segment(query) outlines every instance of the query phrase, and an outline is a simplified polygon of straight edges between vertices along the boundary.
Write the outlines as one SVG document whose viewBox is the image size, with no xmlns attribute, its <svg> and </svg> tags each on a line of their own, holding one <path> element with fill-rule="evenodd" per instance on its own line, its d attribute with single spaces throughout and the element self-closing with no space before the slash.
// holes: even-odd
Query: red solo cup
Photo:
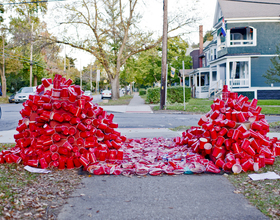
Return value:
<svg viewBox="0 0 280 220">
<path fill-rule="evenodd" d="M 242 143 L 241 148 L 245 150 L 246 152 L 246 150 L 250 144 L 250 141 L 247 139 L 245 139 Z"/>
<path fill-rule="evenodd" d="M 259 114 L 260 114 L 260 113 L 262 109 L 260 106 L 257 106 L 256 109 L 256 113 Z"/>
<path fill-rule="evenodd" d="M 215 165 L 220 168 L 224 168 L 223 167 L 225 163 L 220 157 L 217 161 L 216 159 Z"/>
<path fill-rule="evenodd" d="M 43 144 L 45 146 L 52 145 L 53 144 L 53 140 L 51 138 L 49 139 L 44 141 Z"/>
<path fill-rule="evenodd" d="M 51 85 L 51 81 L 45 78 L 44 78 L 41 80 L 43 85 L 44 85 L 45 88 L 49 87 Z"/>
<path fill-rule="evenodd" d="M 6 163 L 14 163 L 14 162 L 12 158 L 10 153 L 6 154 L 3 156 Z"/>
<path fill-rule="evenodd" d="M 58 167 L 59 165 L 59 161 L 58 160 L 56 161 L 51 161 L 49 164 L 50 167 Z"/>
<path fill-rule="evenodd" d="M 56 131 L 52 128 L 47 128 L 49 129 L 45 129 L 45 135 L 50 136 L 54 134 L 55 132 Z"/>
<path fill-rule="evenodd" d="M 109 151 L 109 156 L 108 158 L 109 160 L 113 160 L 117 159 L 117 150 L 113 149 Z"/>
<path fill-rule="evenodd" d="M 113 140 L 112 139 L 111 143 L 114 148 L 118 150 L 119 149 L 121 148 L 121 145 L 117 143 Z"/>
<path fill-rule="evenodd" d="M 70 144 L 74 144 L 75 140 L 76 139 L 72 136 L 68 136 L 67 140 Z M 72 149 L 73 149 L 73 148 L 72 147 Z"/>
<path fill-rule="evenodd" d="M 270 158 L 272 155 L 273 157 L 273 155 L 269 148 L 267 147 L 263 148 L 262 148 L 259 153 L 260 154 L 264 154 L 266 158 Z"/>
<path fill-rule="evenodd" d="M 253 122 L 251 125 L 251 129 L 256 130 L 261 130 L 262 128 L 260 124 L 256 122 Z"/>
<path fill-rule="evenodd" d="M 20 139 L 24 137 L 24 133 L 19 133 L 14 135 L 14 139 Z"/>
<path fill-rule="evenodd" d="M 200 143 L 199 149 L 200 147 L 200 149 L 204 149 L 205 144 L 209 142 L 208 141 L 206 138 L 201 138 L 199 139 Z"/>
<path fill-rule="evenodd" d="M 118 128 L 118 124 L 114 123 L 112 123 L 108 125 L 110 126 L 108 127 L 113 128 Z"/>
<path fill-rule="evenodd" d="M 55 98 L 60 98 L 61 90 L 62 89 L 57 89 L 53 88 L 52 91 L 52 97 Z"/>
<path fill-rule="evenodd" d="M 75 135 L 77 130 L 76 129 L 76 128 L 72 126 L 70 127 L 69 127 L 68 131 L 69 129 L 69 135 L 73 136 L 74 135 Z"/>
<path fill-rule="evenodd" d="M 222 169 L 226 171 L 230 171 L 232 169 L 233 165 L 233 163 L 229 162 L 225 163 L 222 168 Z"/>
<path fill-rule="evenodd" d="M 69 131 L 67 127 L 63 130 L 62 134 L 63 132 L 63 135 L 67 136 L 69 133 Z"/>
<path fill-rule="evenodd" d="M 233 133 L 232 138 L 233 140 L 237 141 L 241 134 L 241 132 L 239 130 L 235 129 Z"/>
<path fill-rule="evenodd" d="M 73 157 L 69 157 L 71 158 L 67 158 L 66 163 L 67 169 L 74 169 L 74 164 Z"/>
<path fill-rule="evenodd" d="M 269 125 L 266 120 L 261 120 L 259 123 L 263 129 L 267 130 L 268 128 L 269 130 Z"/>
<path fill-rule="evenodd" d="M 87 127 L 82 123 L 80 123 L 77 125 L 77 129 L 79 129 L 81 131 L 86 131 Z"/>
<path fill-rule="evenodd" d="M 261 168 L 265 166 L 265 155 L 261 154 L 259 156 L 259 168 Z"/>
<path fill-rule="evenodd" d="M 17 127 L 16 130 L 19 132 L 21 132 L 27 128 L 27 125 L 24 123 L 23 123 Z"/>
<path fill-rule="evenodd" d="M 254 98 L 251 102 L 250 105 L 251 107 L 256 108 L 258 100 Z"/>
<path fill-rule="evenodd" d="M 241 166 L 242 166 L 242 170 L 245 172 L 247 172 L 247 171 L 252 169 L 254 164 L 254 162 L 252 158 L 250 158 L 244 162 Z"/>
<path fill-rule="evenodd" d="M 61 157 L 60 157 L 58 161 L 59 163 L 58 169 L 60 170 L 64 170 L 65 168 L 65 158 Z"/>
<path fill-rule="evenodd" d="M 99 150 L 99 160 L 101 161 L 105 161 L 107 156 L 107 151 L 105 150 Z"/>
<path fill-rule="evenodd" d="M 234 128 L 236 126 L 236 122 L 232 120 L 227 120 L 226 118 L 225 123 L 225 124 L 227 127 Z"/>
<path fill-rule="evenodd" d="M 64 82 L 64 85 L 68 87 L 69 86 L 72 84 L 73 80 L 69 78 L 68 80 Z"/>
<path fill-rule="evenodd" d="M 52 117 L 52 119 L 61 123 L 63 122 L 64 118 L 63 116 L 57 113 L 54 113 Z"/>
<path fill-rule="evenodd" d="M 81 99 L 77 101 L 78 106 L 82 109 L 86 108 L 85 107 L 85 100 L 83 99 Z"/>
<path fill-rule="evenodd" d="M 74 116 L 77 117 L 81 115 L 82 111 L 83 110 L 79 107 L 75 108 L 74 108 L 72 113 L 73 113 Z"/>
<path fill-rule="evenodd" d="M 227 135 L 227 137 L 232 138 L 234 130 L 235 129 L 229 129 Z"/>
<path fill-rule="evenodd" d="M 227 134 L 228 131 L 229 130 L 223 127 L 220 131 L 219 130 L 218 136 L 223 136 Z"/>
<path fill-rule="evenodd" d="M 206 166 L 206 170 L 207 172 L 216 173 L 220 173 L 220 169 L 219 169 L 211 162 L 209 162 Z"/>
<path fill-rule="evenodd" d="M 84 146 L 84 142 L 83 138 L 78 138 L 76 142 L 79 147 L 83 147 Z"/>
<path fill-rule="evenodd" d="M 68 98 L 69 94 L 68 93 L 68 89 L 66 88 L 62 88 L 61 91 L 60 97 L 63 98 Z"/>
<path fill-rule="evenodd" d="M 213 157 L 217 157 L 221 152 L 222 151 L 222 147 L 214 146 L 212 154 Z"/>
<path fill-rule="evenodd" d="M 112 145 L 110 141 L 108 140 L 104 141 L 104 142 L 107 146 L 108 148 L 112 148 Z"/>
<path fill-rule="evenodd" d="M 31 159 L 27 161 L 27 165 L 34 167 L 38 167 L 39 161 L 40 160 L 35 159 Z"/>
<path fill-rule="evenodd" d="M 226 150 L 230 150 L 231 149 L 231 145 L 232 143 L 231 139 L 225 139 L 224 143 L 226 148 Z"/>
<path fill-rule="evenodd" d="M 69 101 L 71 102 L 75 102 L 77 98 L 77 93 L 75 92 L 69 92 Z"/>
<path fill-rule="evenodd" d="M 117 160 L 123 160 L 124 153 L 123 150 L 119 149 L 117 153 Z"/>
<path fill-rule="evenodd" d="M 242 133 L 242 138 L 245 139 L 249 138 L 251 135 L 250 131 L 245 131 L 247 132 Z"/>
<path fill-rule="evenodd" d="M 80 137 L 85 138 L 90 137 L 90 135 L 91 135 L 89 131 L 84 131 L 86 132 L 80 132 Z"/>
<path fill-rule="evenodd" d="M 232 119 L 231 116 L 231 112 L 228 112 L 228 110 L 225 114 L 227 120 L 231 120 Z"/>
<path fill-rule="evenodd" d="M 258 139 L 259 137 L 258 133 L 251 129 L 248 131 L 250 131 L 251 137 L 256 138 Z"/>
<path fill-rule="evenodd" d="M 202 125 L 208 122 L 208 118 L 206 116 L 202 116 L 199 121 L 198 124 L 199 126 L 203 126 Z"/>
<path fill-rule="evenodd" d="M 69 153 L 68 149 L 67 149 L 64 147 L 59 147 L 58 149 L 58 153 L 61 155 L 68 155 Z"/>
<path fill-rule="evenodd" d="M 238 158 L 237 157 L 236 162 L 232 167 L 232 171 L 234 174 L 238 174 L 241 173 L 242 169 L 242 166 L 240 164 L 240 159 Z"/>
<path fill-rule="evenodd" d="M 62 145 L 62 146 L 66 148 L 67 150 L 71 151 L 73 148 L 71 144 L 67 141 Z"/>
<path fill-rule="evenodd" d="M 85 167 L 89 165 L 87 164 L 91 163 L 83 156 L 82 155 L 79 159 L 79 162 Z"/>
<path fill-rule="evenodd" d="M 242 133 L 246 132 L 247 130 L 246 126 L 243 124 L 242 124 L 238 126 L 237 129 L 238 130 Z"/>
<path fill-rule="evenodd" d="M 107 127 L 108 126 L 104 123 L 100 123 L 97 127 L 98 129 L 105 130 Z"/>
<path fill-rule="evenodd" d="M 54 108 L 58 110 L 59 109 L 61 108 L 61 103 L 59 102 L 54 102 L 53 105 Z"/>
<path fill-rule="evenodd" d="M 250 145 L 245 149 L 244 149 L 249 155 L 254 156 L 255 155 L 255 151 Z"/>
<path fill-rule="evenodd" d="M 205 152 L 207 154 L 211 154 L 212 146 L 210 143 L 206 143 L 204 146 Z"/>
<path fill-rule="evenodd" d="M 52 110 L 52 104 L 50 103 L 44 103 L 42 106 L 44 110 Z"/>
<path fill-rule="evenodd" d="M 13 161 L 14 162 L 18 164 L 21 162 L 22 158 L 14 154 L 10 154 L 10 156 Z"/>
<path fill-rule="evenodd" d="M 57 161 L 59 158 L 59 154 L 57 153 L 53 153 L 51 156 L 52 161 Z"/>
<path fill-rule="evenodd" d="M 55 133 L 54 135 L 53 133 L 52 140 L 55 142 L 57 142 L 61 140 L 61 136 L 57 133 Z"/>
<path fill-rule="evenodd" d="M 97 161 L 96 157 L 94 153 L 95 152 L 90 152 L 88 153 L 89 157 L 89 161 L 92 163 L 96 163 Z"/>
<path fill-rule="evenodd" d="M 0 155 L 0 164 L 1 164 L 5 163 L 4 156 L 2 155 Z"/>
<path fill-rule="evenodd" d="M 50 103 L 51 101 L 51 97 L 48 95 L 42 95 L 41 98 L 45 103 Z"/>
<path fill-rule="evenodd" d="M 239 112 L 233 111 L 231 117 L 233 118 L 231 120 L 235 122 L 237 122 L 237 113 Z"/>
<path fill-rule="evenodd" d="M 280 145 L 275 145 L 275 151 L 274 149 L 275 155 L 276 156 L 280 156 Z"/>
<path fill-rule="evenodd" d="M 58 148 L 57 145 L 51 145 L 49 149 L 50 149 L 51 152 L 57 152 Z"/>
<path fill-rule="evenodd" d="M 39 159 L 39 162 L 42 169 L 44 169 L 48 168 L 48 164 L 45 158 L 43 157 Z"/>
<path fill-rule="evenodd" d="M 227 153 L 225 158 L 226 160 L 226 162 L 230 162 L 234 164 L 236 163 L 235 157 L 233 153 L 232 152 L 228 152 L 230 153 Z"/>
<path fill-rule="evenodd" d="M 242 123 L 246 121 L 246 119 L 243 113 L 244 112 L 238 112 L 237 117 L 238 117 L 238 121 Z"/>
<path fill-rule="evenodd" d="M 212 120 L 216 119 L 219 115 L 220 114 L 219 110 L 215 110 L 210 116 L 210 117 Z"/>
<path fill-rule="evenodd" d="M 235 154 L 239 154 L 242 150 L 240 146 L 239 147 L 238 143 L 233 143 L 232 145 L 232 149 Z"/>
<path fill-rule="evenodd" d="M 271 142 L 265 138 L 259 138 L 262 140 L 262 144 L 265 146 L 270 146 L 270 144 Z"/>
<path fill-rule="evenodd" d="M 213 140 L 217 139 L 217 131 L 216 133 L 215 129 L 212 129 L 210 132 L 211 139 L 215 139 Z"/>
<path fill-rule="evenodd" d="M 222 146 L 225 140 L 225 138 L 220 136 L 220 138 L 219 136 L 216 142 L 216 146 L 218 147 Z"/>
<path fill-rule="evenodd" d="M 265 165 L 273 165 L 275 161 L 275 158 L 273 157 L 269 157 L 271 158 L 264 158 L 264 161 Z"/>
</svg>

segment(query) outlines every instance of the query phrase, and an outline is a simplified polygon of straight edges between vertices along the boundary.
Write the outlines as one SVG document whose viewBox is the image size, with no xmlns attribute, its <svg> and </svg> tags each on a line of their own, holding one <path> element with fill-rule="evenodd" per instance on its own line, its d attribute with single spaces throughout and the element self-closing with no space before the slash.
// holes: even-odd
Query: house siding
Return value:
<svg viewBox="0 0 280 220">
<path fill-rule="evenodd" d="M 257 31 L 257 46 L 232 47 L 228 47 L 227 49 L 228 55 L 233 54 L 268 54 L 276 54 L 276 48 L 277 42 L 280 43 L 279 37 L 280 35 L 280 22 L 246 22 L 242 23 L 228 23 L 227 25 L 227 29 L 230 29 L 236 27 L 248 27 L 246 26 L 254 27 Z"/>
<path fill-rule="evenodd" d="M 252 57 L 251 60 L 251 87 L 269 87 L 271 86 L 270 82 L 269 84 L 265 83 L 266 79 L 261 75 L 265 74 L 269 67 L 272 66 L 271 60 L 271 57 Z M 275 83 L 274 86 L 280 86 L 280 83 Z"/>
</svg>

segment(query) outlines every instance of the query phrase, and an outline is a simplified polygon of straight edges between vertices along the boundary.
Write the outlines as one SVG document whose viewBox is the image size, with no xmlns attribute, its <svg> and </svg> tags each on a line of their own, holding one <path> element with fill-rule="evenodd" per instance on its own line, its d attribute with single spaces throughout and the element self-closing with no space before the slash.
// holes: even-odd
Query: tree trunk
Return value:
<svg viewBox="0 0 280 220">
<path fill-rule="evenodd" d="M 112 99 L 113 100 L 119 99 L 119 78 L 118 74 L 114 77 L 116 78 L 111 78 L 110 83 L 111 85 Z"/>
<path fill-rule="evenodd" d="M 6 98 L 6 79 L 4 74 L 4 77 L 2 73 L 1 75 L 1 77 L 2 81 L 1 79 L 2 83 L 2 97 L 5 98 Z"/>
<path fill-rule="evenodd" d="M 38 80 L 37 75 L 34 75 L 34 86 L 37 86 Z"/>
</svg>

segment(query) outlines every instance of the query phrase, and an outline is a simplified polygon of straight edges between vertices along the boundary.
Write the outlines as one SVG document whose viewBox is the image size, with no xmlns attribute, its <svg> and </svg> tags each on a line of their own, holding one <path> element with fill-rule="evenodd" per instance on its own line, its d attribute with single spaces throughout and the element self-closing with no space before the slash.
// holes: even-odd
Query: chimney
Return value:
<svg viewBox="0 0 280 220">
<path fill-rule="evenodd" d="M 199 28 L 199 46 L 200 54 L 199 52 L 200 56 L 203 52 L 203 25 L 200 25 Z"/>
</svg>

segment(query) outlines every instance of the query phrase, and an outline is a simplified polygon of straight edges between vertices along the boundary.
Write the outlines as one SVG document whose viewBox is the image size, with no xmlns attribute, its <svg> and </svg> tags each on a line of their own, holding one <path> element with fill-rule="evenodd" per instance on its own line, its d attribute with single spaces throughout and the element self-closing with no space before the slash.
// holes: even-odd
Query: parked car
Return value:
<svg viewBox="0 0 280 220">
<path fill-rule="evenodd" d="M 12 94 L 9 98 L 9 103 L 11 103 L 15 102 L 15 97 L 16 93 Z"/>
<path fill-rule="evenodd" d="M 101 94 L 101 99 L 106 98 L 111 98 L 111 90 L 103 90 Z"/>
<path fill-rule="evenodd" d="M 93 95 L 91 94 L 93 93 L 89 90 L 86 90 L 84 93 L 84 95 L 89 96 Z"/>
<path fill-rule="evenodd" d="M 20 102 L 24 102 L 28 99 L 29 95 L 34 95 L 36 91 L 36 87 L 23 87 L 16 93 L 15 98 L 15 103 L 18 104 Z"/>
</svg>

